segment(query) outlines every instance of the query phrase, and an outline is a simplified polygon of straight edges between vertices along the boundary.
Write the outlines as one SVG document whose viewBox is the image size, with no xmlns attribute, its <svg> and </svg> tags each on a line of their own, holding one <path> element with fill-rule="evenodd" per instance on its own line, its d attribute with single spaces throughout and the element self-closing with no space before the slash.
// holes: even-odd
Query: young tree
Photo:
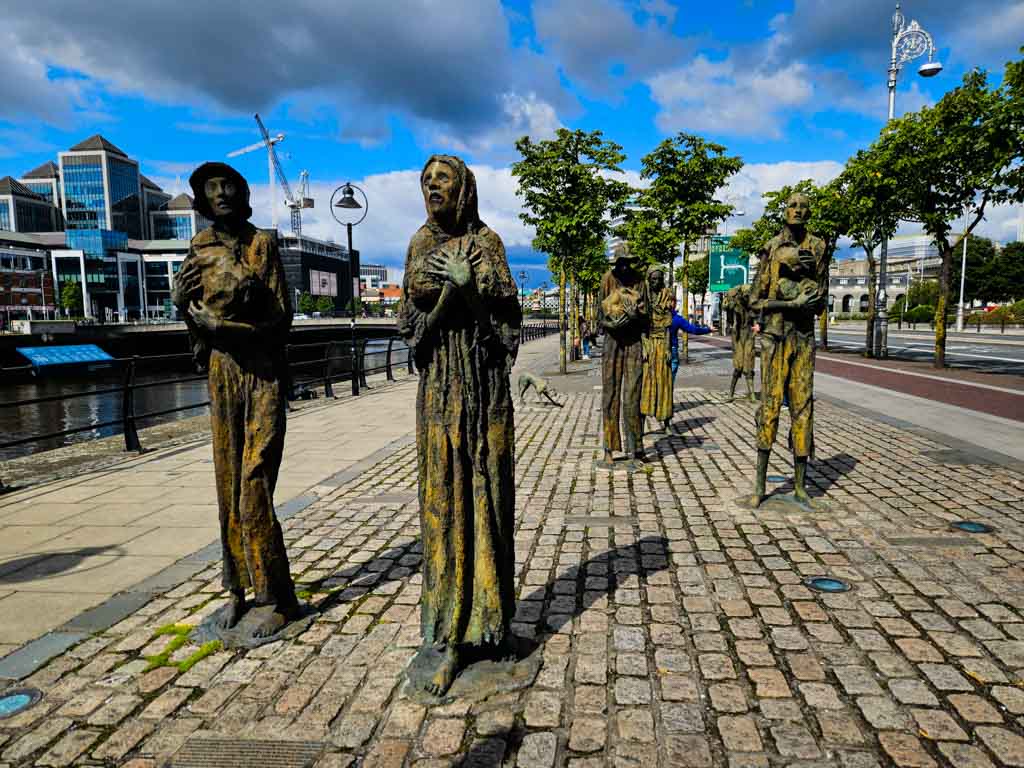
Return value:
<svg viewBox="0 0 1024 768">
<path fill-rule="evenodd" d="M 323 316 L 328 316 L 334 313 L 334 302 L 332 298 L 327 296 L 320 296 L 315 303 L 315 311 L 320 313 Z"/>
<path fill-rule="evenodd" d="M 945 95 L 933 108 L 925 108 L 893 122 L 883 132 L 873 147 L 897 181 L 907 218 L 918 221 L 939 247 L 942 259 L 939 296 L 935 311 L 935 368 L 945 367 L 946 315 L 951 286 L 952 261 L 958 245 L 982 220 L 990 204 L 1024 201 L 1022 161 L 1024 144 L 1024 62 L 1009 63 L 1000 89 L 989 90 L 986 73 L 977 69 L 964 76 L 962 84 Z M 966 232 L 959 224 L 967 211 Z"/>
<path fill-rule="evenodd" d="M 868 150 L 862 150 L 848 160 L 845 168 L 839 179 L 848 219 L 848 232 L 856 245 L 864 250 L 868 266 L 868 310 L 865 326 L 865 356 L 870 357 L 874 355 L 874 335 L 877 310 L 878 277 L 875 253 L 882 243 L 892 238 L 898 227 L 902 204 L 895 178 L 887 171 L 884 158 L 873 147 Z"/>
<path fill-rule="evenodd" d="M 300 313 L 310 315 L 316 310 L 316 304 L 311 294 L 307 292 L 303 292 L 300 296 L 298 304 L 298 310 Z"/>
<path fill-rule="evenodd" d="M 70 317 L 74 318 L 81 317 L 83 312 L 83 305 L 81 285 L 78 283 L 70 280 L 62 283 L 60 288 L 59 297 L 60 305 Z"/>
<path fill-rule="evenodd" d="M 592 253 L 597 242 L 603 243 L 610 228 L 610 218 L 622 214 L 631 189 L 625 182 L 606 177 L 608 172 L 621 173 L 620 165 L 625 159 L 621 146 L 605 139 L 600 131 L 585 132 L 581 130 L 570 131 L 562 128 L 552 140 L 533 141 L 527 135 L 515 142 L 522 159 L 513 164 L 512 171 L 518 182 L 517 193 L 523 200 L 525 212 L 520 214 L 521 220 L 535 228 L 534 249 L 549 254 L 549 269 L 560 278 L 560 371 L 565 374 L 567 359 L 566 314 L 568 276 L 580 273 L 581 259 Z"/>
<path fill-rule="evenodd" d="M 986 294 L 985 298 L 990 301 L 1013 302 L 1024 298 L 1024 242 L 1012 242 L 1003 247 L 993 259 L 985 277 Z"/>
<path fill-rule="evenodd" d="M 650 181 L 650 185 L 644 192 L 644 201 L 683 245 L 683 261 L 686 266 L 689 243 L 709 233 L 732 212 L 733 206 L 718 200 L 715 196 L 729 178 L 742 168 L 744 162 L 738 157 L 726 156 L 726 146 L 708 141 L 697 135 L 680 132 L 674 137 L 666 139 L 642 159 L 641 177 Z M 683 360 L 688 358 L 688 340 L 684 335 L 683 346 Z M 684 269 L 683 295 L 688 296 L 687 273 Z M 684 301 L 682 312 L 684 318 L 688 316 L 688 302 Z"/>
</svg>

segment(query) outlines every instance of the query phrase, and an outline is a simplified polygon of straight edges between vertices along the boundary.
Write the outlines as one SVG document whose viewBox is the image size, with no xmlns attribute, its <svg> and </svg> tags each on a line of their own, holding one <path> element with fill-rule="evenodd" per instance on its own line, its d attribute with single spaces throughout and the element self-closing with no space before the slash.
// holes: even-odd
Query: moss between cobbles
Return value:
<svg viewBox="0 0 1024 768">
<path fill-rule="evenodd" d="M 170 662 L 171 656 L 180 648 L 188 642 L 188 637 L 194 628 L 190 625 L 182 624 L 170 624 L 159 628 L 153 633 L 153 638 L 170 635 L 175 635 L 160 654 L 144 657 L 147 662 L 144 672 L 149 672 L 162 666 L 173 666 L 183 673 L 192 668 L 195 664 L 219 650 L 222 646 L 220 641 L 216 640 L 205 643 L 196 651 L 185 659 L 179 662 Z"/>
</svg>

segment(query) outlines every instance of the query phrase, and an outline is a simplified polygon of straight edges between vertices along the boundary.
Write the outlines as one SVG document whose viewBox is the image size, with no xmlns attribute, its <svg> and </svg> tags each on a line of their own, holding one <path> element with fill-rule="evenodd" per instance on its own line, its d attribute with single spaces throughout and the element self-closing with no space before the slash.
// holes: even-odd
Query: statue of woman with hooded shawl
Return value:
<svg viewBox="0 0 1024 768">
<path fill-rule="evenodd" d="M 668 332 L 672 322 L 672 291 L 666 286 L 664 265 L 656 264 L 648 267 L 646 283 L 650 316 L 647 332 L 643 340 L 644 362 L 641 396 L 641 412 L 658 420 L 667 428 L 671 419 L 673 408 L 672 380 L 670 362 L 670 348 Z"/>
<path fill-rule="evenodd" d="M 510 374 L 518 349 L 522 313 L 501 239 L 479 219 L 475 176 L 460 158 L 436 154 L 427 161 L 420 178 L 428 219 L 412 238 L 407 253 L 399 329 L 412 347 L 420 374 L 417 404 L 418 481 L 423 553 L 423 591 L 421 601 L 422 647 L 408 670 L 412 684 L 436 696 L 447 691 L 459 670 L 460 652 L 472 647 L 506 657 L 511 646 L 510 625 L 515 609 L 514 568 L 514 426 Z"/>
</svg>

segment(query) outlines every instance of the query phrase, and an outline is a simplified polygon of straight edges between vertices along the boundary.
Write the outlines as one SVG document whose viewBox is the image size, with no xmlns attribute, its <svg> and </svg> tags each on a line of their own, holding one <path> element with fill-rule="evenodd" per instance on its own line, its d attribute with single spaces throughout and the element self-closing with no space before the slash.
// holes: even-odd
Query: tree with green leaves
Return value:
<svg viewBox="0 0 1024 768">
<path fill-rule="evenodd" d="M 848 220 L 848 232 L 856 245 L 864 250 L 868 266 L 868 310 L 865 325 L 865 356 L 872 357 L 874 353 L 874 334 L 877 311 L 878 275 L 875 254 L 880 245 L 892 238 L 898 227 L 901 210 L 901 200 L 895 178 L 886 170 L 883 160 L 873 149 L 858 151 L 856 155 L 848 160 L 840 179 Z"/>
<path fill-rule="evenodd" d="M 676 270 L 676 276 L 681 285 L 686 285 L 689 292 L 694 298 L 699 297 L 698 305 L 703 306 L 709 285 L 709 260 L 707 256 L 693 261 L 688 260 Z"/>
<path fill-rule="evenodd" d="M 81 284 L 74 281 L 69 280 L 61 283 L 59 294 L 59 299 L 60 305 L 68 316 L 74 318 L 81 317 L 83 312 L 83 304 Z"/>
<path fill-rule="evenodd" d="M 643 203 L 653 210 L 664 226 L 683 246 L 683 263 L 687 263 L 689 245 L 712 231 L 732 213 L 733 206 L 715 198 L 730 178 L 744 166 L 741 158 L 727 155 L 725 146 L 708 141 L 697 135 L 680 132 L 675 136 L 664 140 L 642 159 L 641 178 L 651 182 L 642 195 Z M 690 291 L 687 281 L 687 271 L 684 270 L 683 294 L 686 298 Z M 684 336 L 682 354 L 685 361 L 688 356 L 688 337 Z M 688 318 L 688 301 L 684 301 L 682 315 Z M 672 270 L 674 252 L 669 263 Z"/>
<path fill-rule="evenodd" d="M 947 93 L 934 107 L 907 114 L 889 124 L 869 151 L 876 153 L 885 169 L 895 177 L 906 218 L 920 223 L 939 248 L 942 260 L 939 297 L 935 310 L 935 368 L 945 367 L 946 317 L 951 287 L 952 264 L 958 245 L 978 226 L 991 204 L 1024 202 L 1022 159 L 1024 146 L 1024 61 L 1008 63 L 1001 88 L 990 90 L 986 73 L 977 69 L 965 75 L 961 85 Z M 967 226 L 961 226 L 966 211 Z"/>
<path fill-rule="evenodd" d="M 637 206 L 626 211 L 623 223 L 616 230 L 617 235 L 628 242 L 631 253 L 636 254 L 644 264 L 664 263 L 671 264 L 679 252 L 681 241 L 679 234 L 667 225 L 665 218 L 653 207 L 647 190 L 637 190 Z"/>
<path fill-rule="evenodd" d="M 334 302 L 332 298 L 327 296 L 320 296 L 315 303 L 315 311 L 320 313 L 323 316 L 328 316 L 334 313 Z"/>
<path fill-rule="evenodd" d="M 521 159 L 512 164 L 512 173 L 517 179 L 517 193 L 523 200 L 524 211 L 519 218 L 535 229 L 534 248 L 549 255 L 549 269 L 560 277 L 560 371 L 565 374 L 567 366 L 566 311 L 568 278 L 583 270 L 585 260 L 591 259 L 598 246 L 602 248 L 610 227 L 609 220 L 623 213 L 630 191 L 628 183 L 606 176 L 609 172 L 620 173 L 625 156 L 620 145 L 605 139 L 600 131 L 567 130 L 563 128 L 558 130 L 554 139 L 534 141 L 525 135 L 515 143 Z"/>
<path fill-rule="evenodd" d="M 302 292 L 298 302 L 298 311 L 302 314 L 311 315 L 316 309 L 316 303 L 312 296 L 309 292 Z"/>
</svg>

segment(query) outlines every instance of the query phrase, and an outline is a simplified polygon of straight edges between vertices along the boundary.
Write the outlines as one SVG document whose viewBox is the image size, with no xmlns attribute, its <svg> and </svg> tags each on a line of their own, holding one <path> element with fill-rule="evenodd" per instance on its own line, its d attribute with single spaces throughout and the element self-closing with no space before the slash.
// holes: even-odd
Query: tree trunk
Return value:
<svg viewBox="0 0 1024 768">
<path fill-rule="evenodd" d="M 682 302 L 682 315 L 684 319 L 689 320 L 689 291 L 688 268 L 688 242 L 684 240 L 683 247 L 683 255 Z M 688 334 L 684 333 L 682 341 L 682 362 L 688 364 Z"/>
<path fill-rule="evenodd" d="M 570 283 L 571 313 L 570 317 L 571 321 L 570 335 L 571 360 L 578 360 L 579 358 L 577 354 L 579 338 L 579 317 L 578 288 L 577 281 L 575 276 L 570 276 Z"/>
<path fill-rule="evenodd" d="M 866 249 L 869 274 L 868 279 L 868 288 L 869 300 L 865 332 L 865 346 L 864 357 L 874 357 L 874 338 L 876 310 L 877 275 L 877 264 L 872 250 Z"/>
<path fill-rule="evenodd" d="M 560 358 L 559 367 L 560 373 L 564 375 L 567 371 L 566 320 L 566 276 L 564 262 L 560 270 L 559 291 L 559 323 L 560 345 Z"/>
<path fill-rule="evenodd" d="M 943 239 L 942 260 L 940 275 L 939 294 L 936 304 L 935 321 L 935 348 L 934 367 L 938 369 L 945 368 L 946 326 L 946 312 L 948 300 L 950 278 L 953 249 L 948 246 L 948 242 Z"/>
</svg>

